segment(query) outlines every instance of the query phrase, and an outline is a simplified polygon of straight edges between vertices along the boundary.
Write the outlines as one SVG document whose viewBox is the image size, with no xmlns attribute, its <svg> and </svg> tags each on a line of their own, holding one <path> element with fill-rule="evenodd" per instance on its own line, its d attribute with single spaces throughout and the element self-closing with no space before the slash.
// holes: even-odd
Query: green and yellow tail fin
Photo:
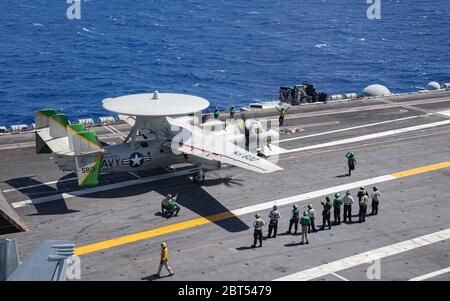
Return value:
<svg viewBox="0 0 450 301">
<path fill-rule="evenodd" d="M 87 131 L 84 125 L 80 124 L 73 124 L 66 127 L 69 140 L 69 147 L 74 153 L 76 160 L 78 183 L 80 187 L 90 186 L 94 186 L 98 184 L 98 179 L 103 157 L 103 148 L 97 137 L 96 133 L 91 131 Z"/>
</svg>

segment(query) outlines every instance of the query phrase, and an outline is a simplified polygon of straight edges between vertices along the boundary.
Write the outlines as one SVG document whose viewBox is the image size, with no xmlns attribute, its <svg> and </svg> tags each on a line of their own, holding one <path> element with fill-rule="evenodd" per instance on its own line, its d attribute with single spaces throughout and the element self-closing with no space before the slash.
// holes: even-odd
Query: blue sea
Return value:
<svg viewBox="0 0 450 301">
<path fill-rule="evenodd" d="M 101 100 L 108 97 L 151 91 L 187 93 L 205 97 L 211 104 L 225 110 L 232 104 L 238 106 L 275 97 L 279 86 L 289 86 L 304 82 L 313 83 L 319 91 L 331 93 L 358 92 L 371 83 L 381 83 L 394 92 L 406 92 L 423 88 L 429 81 L 450 82 L 450 2 L 446 0 L 381 0 L 381 20 L 368 20 L 366 12 L 369 5 L 363 0 L 266 0 L 248 1 L 216 0 L 212 1 L 186 0 L 81 0 L 81 20 L 68 20 L 66 13 L 69 4 L 64 0 L 1 0 L 0 15 L 0 124 L 31 123 L 36 110 L 51 107 L 68 114 L 70 120 L 75 121 L 80 117 L 97 117 L 109 114 L 102 109 Z"/>
</svg>

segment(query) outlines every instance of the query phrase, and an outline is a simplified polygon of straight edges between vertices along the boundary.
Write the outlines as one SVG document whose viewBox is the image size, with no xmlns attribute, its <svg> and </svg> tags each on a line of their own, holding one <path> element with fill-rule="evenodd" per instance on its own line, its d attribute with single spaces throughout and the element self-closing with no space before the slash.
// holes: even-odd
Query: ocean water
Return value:
<svg viewBox="0 0 450 301">
<path fill-rule="evenodd" d="M 66 16 L 67 0 L 2 0 L 0 6 L 0 124 L 31 123 L 36 110 L 51 107 L 68 114 L 73 121 L 80 117 L 97 117 L 108 114 L 101 106 L 101 99 L 127 94 L 153 91 L 187 93 L 207 98 L 211 104 L 225 110 L 232 104 L 238 106 L 254 101 L 275 98 L 279 86 L 306 82 L 315 84 L 318 90 L 330 93 L 359 92 L 369 84 L 378 83 L 385 85 L 393 92 L 405 92 L 419 89 L 431 80 L 450 82 L 450 4 L 448 0 L 381 0 L 381 20 L 369 20 L 366 16 L 367 0 L 259 0 L 255 1 L 205 0 L 81 0 L 81 20 L 69 20 Z"/>
</svg>

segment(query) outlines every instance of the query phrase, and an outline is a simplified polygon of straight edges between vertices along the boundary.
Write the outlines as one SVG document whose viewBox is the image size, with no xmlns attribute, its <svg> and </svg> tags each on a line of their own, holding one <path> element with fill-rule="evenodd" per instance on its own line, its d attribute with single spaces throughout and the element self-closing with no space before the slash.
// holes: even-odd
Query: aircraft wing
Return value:
<svg viewBox="0 0 450 301">
<path fill-rule="evenodd" d="M 180 152 L 209 160 L 215 160 L 225 164 L 229 164 L 260 173 L 269 173 L 281 170 L 283 169 L 275 164 L 269 161 L 259 157 L 234 144 L 214 135 L 208 135 L 207 133 L 203 132 L 201 128 L 184 123 L 184 122 L 167 117 L 167 120 L 171 126 L 173 126 L 184 129 L 172 139 L 172 148 Z"/>
<path fill-rule="evenodd" d="M 8 277 L 7 281 L 62 281 L 66 279 L 67 259 L 73 255 L 74 251 L 74 244 L 70 241 L 47 241 L 40 244 L 32 250 L 32 252 L 27 256 L 22 264 Z"/>
</svg>

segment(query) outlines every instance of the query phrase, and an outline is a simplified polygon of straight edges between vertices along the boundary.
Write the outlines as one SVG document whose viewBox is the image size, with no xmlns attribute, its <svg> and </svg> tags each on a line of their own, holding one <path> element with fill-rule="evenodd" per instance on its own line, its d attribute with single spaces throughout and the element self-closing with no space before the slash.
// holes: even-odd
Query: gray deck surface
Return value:
<svg viewBox="0 0 450 301">
<path fill-rule="evenodd" d="M 450 161 L 450 124 L 367 140 L 281 155 L 278 164 L 285 170 L 273 174 L 263 175 L 237 168 L 227 168 L 209 173 L 204 186 L 195 185 L 187 175 L 80 196 L 61 198 L 55 201 L 21 207 L 16 210 L 29 227 L 30 231 L 0 236 L 0 238 L 16 238 L 23 258 L 42 240 L 73 240 L 78 247 L 244 207 L 431 164 Z M 151 280 L 158 267 L 161 241 L 166 241 L 170 250 L 170 263 L 175 272 L 174 276 L 157 280 L 271 280 L 360 253 L 445 229 L 450 228 L 450 168 L 446 168 L 377 184 L 383 195 L 379 216 L 368 217 L 366 223 L 343 224 L 311 235 L 309 245 L 298 246 L 301 236 L 283 234 L 287 229 L 291 205 L 282 206 L 278 238 L 264 240 L 262 248 L 251 249 L 253 213 L 134 242 L 81 256 L 82 280 Z M 450 109 L 450 92 L 431 93 L 365 100 L 294 107 L 288 112 L 284 127 L 301 128 L 301 132 L 293 134 L 281 134 L 280 139 L 299 138 L 280 143 L 279 148 L 292 149 L 446 120 L 450 117 L 433 113 Z M 52 155 L 35 155 L 33 134 L 0 136 L 0 188 L 10 204 L 28 199 L 35 200 L 44 197 L 78 190 L 74 174 L 61 172 L 53 162 Z M 446 240 L 381 259 L 381 280 L 405 280 L 436 271 L 450 266 L 450 241 Z M 161 200 L 166 193 L 179 194 L 179 201 L 183 207 L 179 216 L 167 219 L 158 215 Z M 347 280 L 366 280 L 367 265 L 363 264 L 336 273 Z M 138 179 L 134 175 L 127 173 L 102 176 L 101 185 Z M 347 173 L 345 155 L 349 151 L 355 152 L 358 159 L 357 171 L 350 177 L 343 176 Z M 102 141 L 120 143 L 121 139 L 104 128 L 96 128 Z M 298 203 L 301 210 L 311 203 L 318 213 L 320 226 L 320 203 L 325 197 L 321 197 Z M 306 136 L 374 123 L 379 124 L 311 137 Z M 136 174 L 140 177 L 153 177 L 168 171 L 155 170 Z M 342 280 L 336 276 L 328 274 L 315 280 Z M 450 273 L 433 278 L 437 280 L 450 280 Z M 120 124 L 117 128 L 127 134 L 128 126 Z M 261 212 L 266 221 L 269 209 Z M 277 120 L 276 112 L 270 112 L 271 116 Z M 357 214 L 357 205 L 353 205 L 353 213 Z M 16 190 L 33 184 L 32 188 Z"/>
</svg>

